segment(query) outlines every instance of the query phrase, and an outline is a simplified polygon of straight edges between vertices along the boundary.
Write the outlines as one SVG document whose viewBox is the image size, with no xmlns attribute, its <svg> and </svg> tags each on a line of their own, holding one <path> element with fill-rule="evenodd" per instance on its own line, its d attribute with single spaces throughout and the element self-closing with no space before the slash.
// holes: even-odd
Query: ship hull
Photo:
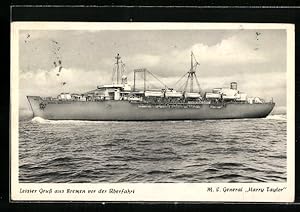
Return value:
<svg viewBox="0 0 300 212">
<path fill-rule="evenodd" d="M 33 113 L 33 116 L 51 120 L 102 120 L 125 121 L 136 121 L 169 120 L 196 120 L 219 119 L 229 119 L 252 118 L 262 118 L 267 116 L 272 110 L 275 104 L 271 103 L 255 104 L 229 103 L 219 106 L 215 106 L 208 104 L 198 104 L 193 106 L 181 105 L 171 106 L 173 105 L 158 105 L 134 104 L 127 101 L 103 101 L 99 102 L 83 101 L 47 101 L 37 96 L 26 96 L 29 102 Z"/>
</svg>

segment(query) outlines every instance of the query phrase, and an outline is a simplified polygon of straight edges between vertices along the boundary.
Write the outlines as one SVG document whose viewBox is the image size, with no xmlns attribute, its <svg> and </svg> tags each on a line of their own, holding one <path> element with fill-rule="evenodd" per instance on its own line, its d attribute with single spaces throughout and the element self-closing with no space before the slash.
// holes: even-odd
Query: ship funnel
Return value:
<svg viewBox="0 0 300 212">
<path fill-rule="evenodd" d="M 231 82 L 230 85 L 230 89 L 237 90 L 237 82 Z"/>
</svg>

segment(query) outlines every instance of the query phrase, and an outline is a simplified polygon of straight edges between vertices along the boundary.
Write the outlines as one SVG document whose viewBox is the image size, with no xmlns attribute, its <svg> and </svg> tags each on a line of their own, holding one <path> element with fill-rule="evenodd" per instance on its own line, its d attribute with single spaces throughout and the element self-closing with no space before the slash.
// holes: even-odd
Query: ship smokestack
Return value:
<svg viewBox="0 0 300 212">
<path fill-rule="evenodd" d="M 237 82 L 231 82 L 230 85 L 230 89 L 237 90 Z"/>
</svg>

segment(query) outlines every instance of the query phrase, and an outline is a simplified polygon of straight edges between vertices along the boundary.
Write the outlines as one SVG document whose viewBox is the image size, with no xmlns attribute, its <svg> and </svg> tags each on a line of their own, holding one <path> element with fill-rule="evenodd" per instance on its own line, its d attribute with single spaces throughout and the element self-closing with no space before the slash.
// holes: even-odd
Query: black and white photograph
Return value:
<svg viewBox="0 0 300 212">
<path fill-rule="evenodd" d="M 245 201 L 286 202 L 293 201 L 294 193 L 294 26 L 290 24 L 202 23 L 116 23 L 16 22 L 12 24 L 11 81 L 11 128 L 13 132 L 11 139 L 11 175 L 13 200 L 147 201 Z"/>
</svg>

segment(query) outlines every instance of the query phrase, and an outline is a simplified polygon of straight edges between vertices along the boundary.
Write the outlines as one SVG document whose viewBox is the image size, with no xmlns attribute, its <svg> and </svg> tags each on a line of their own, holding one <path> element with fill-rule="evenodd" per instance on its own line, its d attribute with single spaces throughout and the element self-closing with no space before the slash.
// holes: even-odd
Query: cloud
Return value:
<svg viewBox="0 0 300 212">
<path fill-rule="evenodd" d="M 199 62 L 206 63 L 217 66 L 224 65 L 233 64 L 237 65 L 249 63 L 262 63 L 267 60 L 266 56 L 260 51 L 256 51 L 253 47 L 248 45 L 240 40 L 239 40 L 237 36 L 233 36 L 223 40 L 219 43 L 213 46 L 209 46 L 201 43 L 193 45 L 191 48 L 195 55 L 197 55 Z"/>
<path fill-rule="evenodd" d="M 143 54 L 137 54 L 127 59 L 126 64 L 130 65 L 130 67 L 137 67 L 137 66 L 141 68 L 146 67 L 150 68 L 159 65 L 162 58 L 161 57 L 157 55 Z"/>
<path fill-rule="evenodd" d="M 257 71 L 258 69 L 253 67 L 258 65 L 262 65 L 266 64 L 272 60 L 266 52 L 261 49 L 258 49 L 253 46 L 241 41 L 236 35 L 222 40 L 218 43 L 210 46 L 203 43 L 197 43 L 184 49 L 175 49 L 169 52 L 162 52 L 158 55 L 137 55 L 132 58 L 137 58 L 134 63 L 143 64 L 151 71 L 163 77 L 170 76 L 179 76 L 190 70 L 190 56 L 192 50 L 196 59 L 200 64 L 201 75 L 204 74 L 216 75 L 221 76 L 225 74 L 230 75 L 236 72 L 247 71 Z"/>
</svg>

